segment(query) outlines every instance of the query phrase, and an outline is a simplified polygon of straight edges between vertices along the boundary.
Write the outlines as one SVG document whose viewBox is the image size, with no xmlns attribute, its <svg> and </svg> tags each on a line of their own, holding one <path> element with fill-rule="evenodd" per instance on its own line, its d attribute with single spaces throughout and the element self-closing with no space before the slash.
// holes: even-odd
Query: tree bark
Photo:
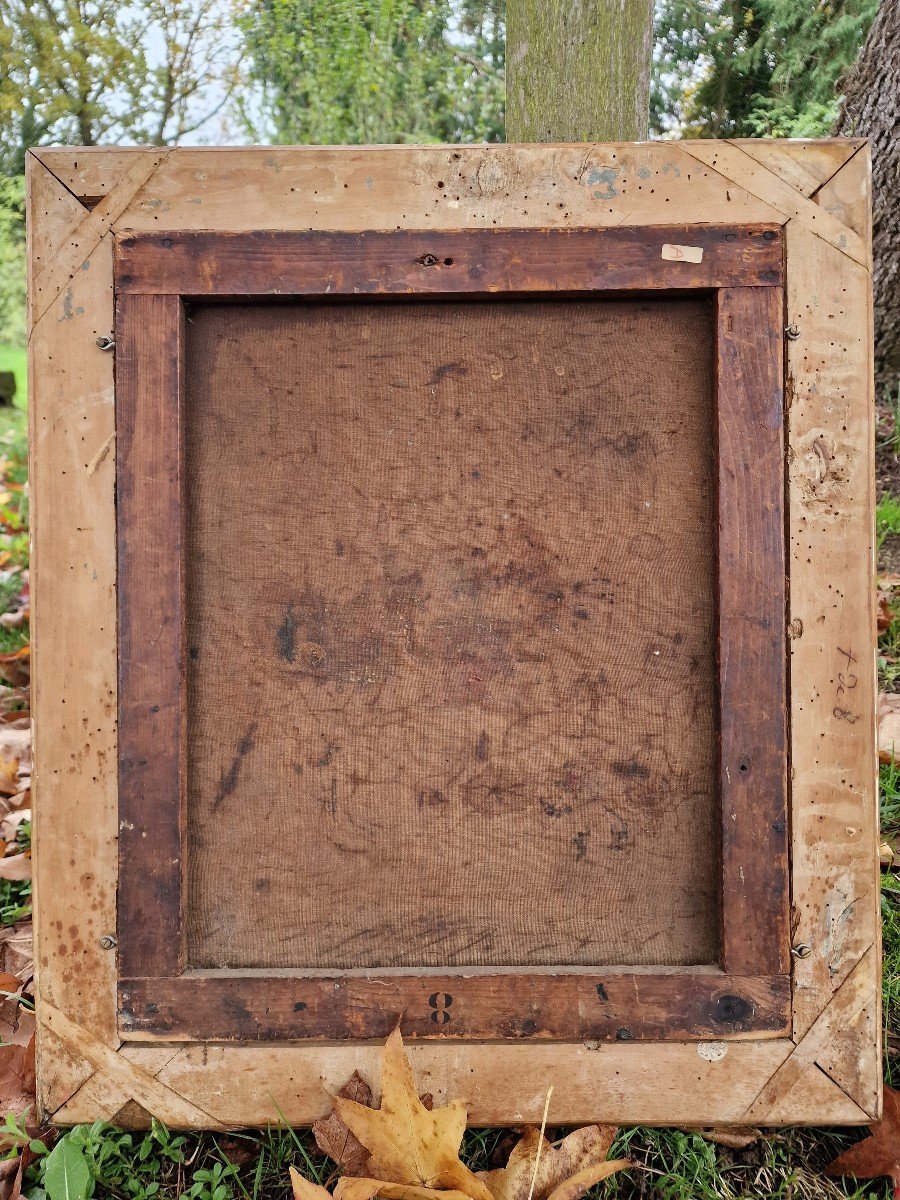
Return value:
<svg viewBox="0 0 900 1200">
<path fill-rule="evenodd" d="M 653 0 L 507 0 L 506 140 L 528 142 L 569 141 L 624 141 L 647 139 L 652 42 Z"/>
<path fill-rule="evenodd" d="M 875 360 L 877 393 L 881 398 L 887 392 L 896 399 L 900 393 L 900 0 L 883 0 L 856 63 L 844 84 L 844 99 L 835 132 L 849 136 L 865 136 L 871 139 L 873 158 L 873 281 L 875 328 Z"/>
</svg>

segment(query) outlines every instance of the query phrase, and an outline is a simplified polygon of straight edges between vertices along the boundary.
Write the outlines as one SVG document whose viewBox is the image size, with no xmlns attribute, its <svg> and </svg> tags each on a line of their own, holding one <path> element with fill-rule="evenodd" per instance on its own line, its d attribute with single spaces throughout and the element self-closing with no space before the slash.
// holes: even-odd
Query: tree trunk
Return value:
<svg viewBox="0 0 900 1200">
<path fill-rule="evenodd" d="M 506 140 L 528 142 L 569 141 L 622 141 L 647 139 L 652 41 L 653 0 L 507 0 Z"/>
<path fill-rule="evenodd" d="M 836 128 L 837 133 L 852 136 L 865 136 L 871 139 L 873 155 L 874 222 L 873 229 L 873 277 L 875 332 L 875 361 L 877 394 L 881 399 L 887 390 L 895 399 L 900 391 L 900 0 L 883 0 L 858 59 L 844 86 L 845 97 Z"/>
</svg>

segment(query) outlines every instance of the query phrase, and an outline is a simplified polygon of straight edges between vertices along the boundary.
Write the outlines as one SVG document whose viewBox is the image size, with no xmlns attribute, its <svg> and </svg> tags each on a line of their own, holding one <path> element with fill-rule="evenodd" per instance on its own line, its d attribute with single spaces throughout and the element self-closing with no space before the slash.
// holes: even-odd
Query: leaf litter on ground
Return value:
<svg viewBox="0 0 900 1200">
<path fill-rule="evenodd" d="M 900 1199 L 900 1092 L 883 1085 L 883 1114 L 881 1120 L 869 1126 L 871 1135 L 847 1149 L 827 1166 L 824 1173 L 831 1177 L 852 1177 L 858 1179 L 890 1178 L 893 1186 L 893 1197 Z"/>
<path fill-rule="evenodd" d="M 431 1096 L 420 1097 L 399 1029 L 389 1036 L 382 1055 L 382 1092 L 379 1108 L 371 1107 L 372 1090 L 357 1072 L 335 1098 L 333 1112 L 312 1127 L 317 1144 L 344 1171 L 334 1190 L 334 1200 L 445 1200 L 579 1200 L 589 1188 L 632 1163 L 607 1157 L 617 1130 L 608 1126 L 590 1126 L 574 1131 L 554 1146 L 544 1137 L 543 1130 L 527 1129 L 513 1149 L 506 1167 L 475 1174 L 458 1158 L 468 1113 L 461 1099 L 440 1107 L 431 1107 Z M 291 1167 L 291 1180 L 294 1200 L 325 1200 L 331 1196 L 327 1189 L 306 1179 Z"/>
</svg>

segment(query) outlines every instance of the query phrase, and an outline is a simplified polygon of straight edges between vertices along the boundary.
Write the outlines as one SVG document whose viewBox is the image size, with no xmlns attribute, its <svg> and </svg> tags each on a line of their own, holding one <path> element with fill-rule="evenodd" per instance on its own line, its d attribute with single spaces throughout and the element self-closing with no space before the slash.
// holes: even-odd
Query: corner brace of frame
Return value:
<svg viewBox="0 0 900 1200">
<path fill-rule="evenodd" d="M 870 980 L 873 968 L 873 959 L 877 957 L 877 948 L 873 944 L 861 957 L 806 1033 L 796 1044 L 793 1050 L 777 1069 L 746 1110 L 743 1118 L 750 1123 L 765 1119 L 765 1113 L 772 1108 L 797 1084 L 804 1073 L 811 1066 L 816 1065 L 838 1090 L 850 1099 L 871 1119 L 877 1119 L 877 1113 L 870 1112 L 868 1106 L 852 1096 L 817 1062 L 817 1058 L 832 1036 L 836 1025 L 847 1026 L 856 1018 L 870 998 Z"/>
<path fill-rule="evenodd" d="M 32 323 L 37 324 L 86 261 L 113 224 L 129 206 L 169 154 L 168 150 L 143 153 L 134 165 L 92 211 L 86 211 L 82 220 L 65 242 L 51 262 L 45 265 L 33 281 L 33 310 Z"/>
<path fill-rule="evenodd" d="M 793 219 L 864 267 L 868 267 L 868 248 L 864 239 L 843 223 L 832 213 L 812 199 L 808 199 L 788 183 L 759 162 L 740 147 L 731 143 L 693 141 L 681 145 L 695 159 L 742 188 L 751 195 L 769 204 L 788 219 Z"/>
<path fill-rule="evenodd" d="M 45 1002 L 41 1006 L 40 1016 L 44 1025 L 71 1051 L 82 1056 L 99 1072 L 107 1075 L 114 1085 L 143 1108 L 173 1124 L 182 1124 L 189 1127 L 223 1128 L 221 1124 L 214 1116 L 195 1105 L 136 1063 L 129 1060 L 116 1049 L 102 1042 L 82 1027 L 73 1022 L 57 1009 Z"/>
</svg>

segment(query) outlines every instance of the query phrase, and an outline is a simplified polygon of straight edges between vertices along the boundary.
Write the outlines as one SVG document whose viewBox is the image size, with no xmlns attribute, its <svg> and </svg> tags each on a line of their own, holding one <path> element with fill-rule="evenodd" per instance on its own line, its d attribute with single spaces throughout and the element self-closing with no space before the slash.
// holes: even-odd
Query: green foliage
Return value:
<svg viewBox="0 0 900 1200">
<path fill-rule="evenodd" d="M 885 495 L 878 503 L 876 509 L 876 532 L 879 548 L 883 542 L 886 536 L 900 534 L 900 499 L 890 495 Z"/>
<path fill-rule="evenodd" d="M 226 101 L 236 81 L 231 0 L 142 0 L 132 5 L 107 0 L 0 0 L 0 55 L 4 68 L 0 75 L 0 169 L 11 175 L 22 172 L 25 152 L 32 145 L 50 142 L 89 145 L 121 140 L 157 144 L 173 143 L 200 125 Z"/>
<path fill-rule="evenodd" d="M 16 347 L 23 347 L 25 342 L 25 251 L 24 184 L 22 177 L 0 177 L 0 343 L 6 343 Z"/>
<path fill-rule="evenodd" d="M 36 1158 L 45 1155 L 49 1152 L 46 1143 L 41 1139 L 32 1137 L 27 1127 L 27 1120 L 31 1113 L 27 1108 L 21 1116 L 7 1112 L 0 1127 L 0 1135 L 5 1145 L 8 1145 L 15 1154 L 26 1146 Z"/>
<path fill-rule="evenodd" d="M 0 340 L 0 371 L 9 371 L 13 373 L 16 379 L 16 392 L 13 403 L 16 408 L 23 410 L 27 409 L 27 354 L 24 344 L 4 343 Z M 24 263 L 17 259 L 16 265 L 12 269 L 20 270 L 21 278 L 24 283 Z M 21 311 L 21 306 L 16 299 L 16 311 Z M 6 327 L 0 320 L 0 331 Z M 0 240 L 0 247 L 4 246 L 2 240 Z M 23 294 L 21 303 L 25 303 Z M 8 324 L 14 328 L 12 321 Z M 0 183 L 0 191 L 4 185 Z"/>
<path fill-rule="evenodd" d="M 82 1145 L 76 1137 L 62 1137 L 44 1161 L 43 1184 L 48 1200 L 87 1200 L 93 1193 L 94 1182 Z"/>
<path fill-rule="evenodd" d="M 237 1170 L 232 1164 L 216 1161 L 208 1168 L 200 1168 L 194 1172 L 192 1183 L 180 1200 L 232 1200 L 234 1194 L 233 1181 L 237 1175 Z"/>
<path fill-rule="evenodd" d="M 678 129 L 687 137 L 814 137 L 829 134 L 838 110 L 840 79 L 854 61 L 876 11 L 877 0 L 721 0 L 658 0 L 651 124 L 656 133 Z"/>
<path fill-rule="evenodd" d="M 504 0 L 254 0 L 241 22 L 252 77 L 262 92 L 257 113 L 244 104 L 245 121 L 254 132 L 269 133 L 277 143 L 361 144 L 368 143 L 494 140 L 502 138 L 503 104 Z"/>
</svg>

